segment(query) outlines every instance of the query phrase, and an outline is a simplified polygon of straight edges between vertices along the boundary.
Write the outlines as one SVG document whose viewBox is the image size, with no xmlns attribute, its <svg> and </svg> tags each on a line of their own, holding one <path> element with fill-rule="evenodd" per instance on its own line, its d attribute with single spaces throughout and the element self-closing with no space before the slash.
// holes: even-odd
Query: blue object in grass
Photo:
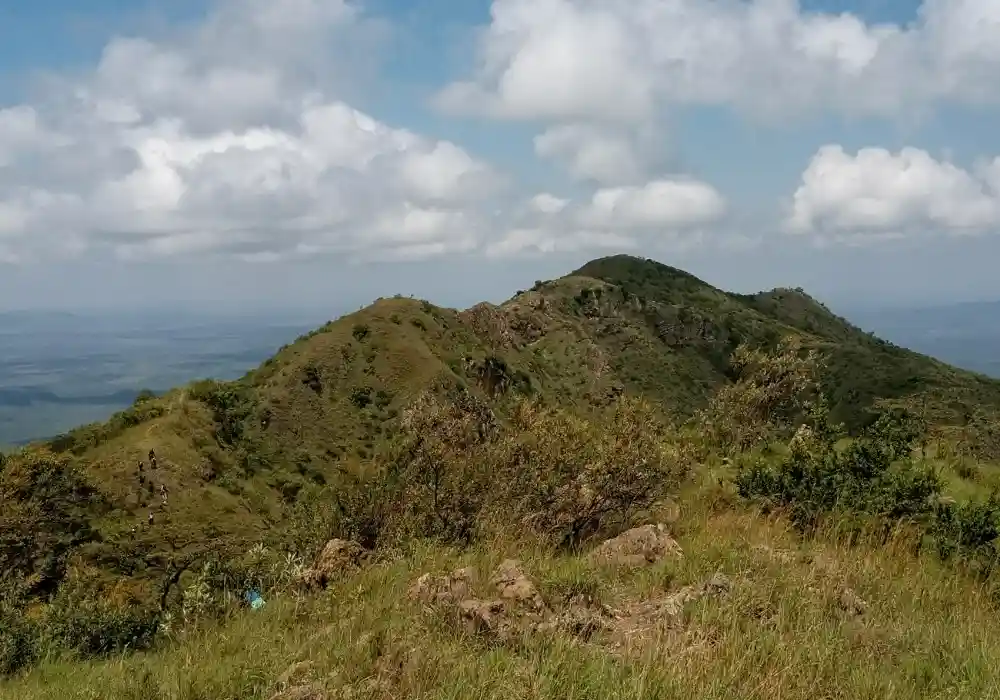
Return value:
<svg viewBox="0 0 1000 700">
<path fill-rule="evenodd" d="M 245 595 L 245 599 L 252 609 L 257 610 L 265 605 L 265 601 L 256 590 L 249 590 Z"/>
</svg>

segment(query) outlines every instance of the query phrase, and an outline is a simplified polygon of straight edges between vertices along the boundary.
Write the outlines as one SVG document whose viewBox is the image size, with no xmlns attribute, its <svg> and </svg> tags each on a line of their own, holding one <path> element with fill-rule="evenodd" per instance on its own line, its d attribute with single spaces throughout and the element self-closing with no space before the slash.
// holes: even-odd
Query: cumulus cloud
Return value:
<svg viewBox="0 0 1000 700">
<path fill-rule="evenodd" d="M 649 227 L 682 228 L 714 222 L 722 217 L 726 210 L 725 200 L 711 185 L 691 179 L 659 179 L 638 187 L 621 187 L 600 189 L 594 194 L 590 203 L 581 211 L 581 220 L 594 226 L 619 227 L 627 229 Z"/>
<path fill-rule="evenodd" d="M 501 238 L 487 247 L 486 252 L 492 256 L 507 256 L 529 252 L 540 253 L 611 249 L 633 249 L 643 245 L 674 250 L 685 249 L 705 241 L 705 229 L 720 222 L 727 213 L 727 202 L 711 185 L 691 179 L 656 179 L 643 185 L 598 189 L 587 201 L 575 203 L 544 193 L 532 198 L 525 212 Z"/>
<path fill-rule="evenodd" d="M 557 214 L 564 210 L 569 203 L 569 200 L 557 197 L 548 193 L 540 193 L 532 198 L 530 202 L 531 208 L 539 213 L 548 214 Z"/>
<path fill-rule="evenodd" d="M 603 128 L 588 124 L 568 124 L 552 127 L 534 138 L 535 153 L 544 158 L 553 160 L 563 165 L 574 178 L 583 181 L 594 181 L 604 184 L 622 184 L 640 180 L 645 170 L 632 135 L 627 132 Z"/>
<path fill-rule="evenodd" d="M 50 78 L 44 100 L 0 109 L 0 243 L 5 261 L 103 248 L 127 258 L 226 251 L 256 261 L 336 250 L 363 256 L 418 257 L 469 249 L 487 228 L 475 212 L 506 183 L 494 169 L 451 142 L 429 139 L 400 128 L 393 128 L 351 107 L 338 96 L 345 85 L 336 54 L 365 32 L 364 19 L 353 6 L 337 0 L 222 0 L 202 25 L 155 42 L 142 38 L 112 39 L 91 75 Z"/>
<path fill-rule="evenodd" d="M 635 124 L 646 121 L 659 108 L 675 104 L 731 105 L 746 112 L 772 117 L 816 109 L 834 109 L 846 113 L 891 116 L 942 100 L 996 104 L 1000 99 L 1000 5 L 994 0 L 924 0 L 916 20 L 908 25 L 871 24 L 850 13 L 806 12 L 793 0 L 493 0 L 490 23 L 481 40 L 478 70 L 468 79 L 448 86 L 437 96 L 438 105 L 453 112 L 486 114 L 508 119 L 545 119 L 555 122 L 597 121 Z"/>
<path fill-rule="evenodd" d="M 225 254 L 258 263 L 328 253 L 379 259 L 409 259 L 476 250 L 499 254 L 636 247 L 641 241 L 693 240 L 725 213 L 724 198 L 707 183 L 657 174 L 655 131 L 636 126 L 656 113 L 662 91 L 654 75 L 643 72 L 648 50 L 634 40 L 634 22 L 607 0 L 581 5 L 551 0 L 521 4 L 499 0 L 494 10 L 501 37 L 490 48 L 502 87 L 493 106 L 512 117 L 542 116 L 556 120 L 533 141 L 537 157 L 563 165 L 580 186 L 597 188 L 576 201 L 546 192 L 531 197 L 511 186 L 512 180 L 459 145 L 386 124 L 350 105 L 359 67 L 378 63 L 370 50 L 382 27 L 348 0 L 218 0 L 204 21 L 153 37 L 131 36 L 111 39 L 90 71 L 48 75 L 30 104 L 0 106 L 0 262 L 95 253 L 136 260 L 153 257 Z M 518 48 L 525 32 L 535 35 L 538 9 L 543 12 L 541 43 Z"/>
<path fill-rule="evenodd" d="M 787 225 L 789 233 L 814 235 L 822 238 L 855 242 L 923 233 L 977 233 L 1000 228 L 1000 158 L 980 164 L 973 173 L 946 161 L 938 161 L 925 151 L 907 147 L 896 153 L 880 148 L 865 148 L 852 155 L 838 145 L 826 145 L 815 154 L 802 176 L 802 181 L 792 198 Z"/>
</svg>

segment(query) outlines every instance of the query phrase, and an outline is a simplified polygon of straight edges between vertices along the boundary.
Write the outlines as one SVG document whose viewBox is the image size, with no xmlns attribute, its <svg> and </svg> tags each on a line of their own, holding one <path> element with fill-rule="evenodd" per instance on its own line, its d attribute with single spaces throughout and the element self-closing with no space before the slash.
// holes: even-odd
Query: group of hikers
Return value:
<svg viewBox="0 0 1000 700">
<path fill-rule="evenodd" d="M 140 507 L 145 507 L 146 503 L 144 496 L 144 491 L 150 499 L 153 497 L 155 486 L 153 482 L 152 475 L 147 479 L 145 468 L 145 462 L 139 459 L 136 476 L 138 483 L 138 499 Z M 160 509 L 166 509 L 168 501 L 168 489 L 165 483 L 161 482 L 159 485 L 159 492 L 161 500 Z M 154 449 L 150 449 L 148 455 L 150 466 L 150 471 L 153 472 L 157 469 L 157 462 Z M 151 526 L 154 522 L 154 511 L 151 505 L 146 522 Z"/>
</svg>

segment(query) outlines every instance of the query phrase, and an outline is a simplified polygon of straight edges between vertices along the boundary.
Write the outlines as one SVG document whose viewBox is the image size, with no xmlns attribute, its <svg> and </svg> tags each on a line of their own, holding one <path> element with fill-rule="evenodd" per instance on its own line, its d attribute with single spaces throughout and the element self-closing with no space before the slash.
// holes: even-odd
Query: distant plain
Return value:
<svg viewBox="0 0 1000 700">
<path fill-rule="evenodd" d="M 131 404 L 140 389 L 161 392 L 199 378 L 235 379 L 300 335 L 349 310 L 332 308 L 328 311 L 274 310 L 238 313 L 177 311 L 64 313 L 60 312 L 0 312 L 0 446 L 10 446 L 53 435 L 85 423 L 102 420 Z M 834 310 L 858 326 L 892 342 L 967 369 L 1000 378 L 1000 302 L 979 302 L 935 307 L 845 308 L 834 306 Z"/>
</svg>

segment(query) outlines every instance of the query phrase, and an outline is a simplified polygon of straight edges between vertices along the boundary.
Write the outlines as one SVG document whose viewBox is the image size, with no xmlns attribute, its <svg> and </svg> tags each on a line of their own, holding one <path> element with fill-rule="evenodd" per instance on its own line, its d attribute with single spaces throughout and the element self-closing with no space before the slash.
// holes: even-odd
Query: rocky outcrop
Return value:
<svg viewBox="0 0 1000 700">
<path fill-rule="evenodd" d="M 650 524 L 628 530 L 617 536 L 605 541 L 590 553 L 590 559 L 596 563 L 625 567 L 635 567 L 648 565 L 669 557 L 679 557 L 684 556 L 681 547 L 670 535 L 664 524 Z"/>
<path fill-rule="evenodd" d="M 308 589 L 323 589 L 331 582 L 344 574 L 357 568 L 362 564 L 366 556 L 365 550 L 356 542 L 339 539 L 331 539 L 325 546 L 311 567 L 301 574 L 300 583 Z"/>
</svg>

